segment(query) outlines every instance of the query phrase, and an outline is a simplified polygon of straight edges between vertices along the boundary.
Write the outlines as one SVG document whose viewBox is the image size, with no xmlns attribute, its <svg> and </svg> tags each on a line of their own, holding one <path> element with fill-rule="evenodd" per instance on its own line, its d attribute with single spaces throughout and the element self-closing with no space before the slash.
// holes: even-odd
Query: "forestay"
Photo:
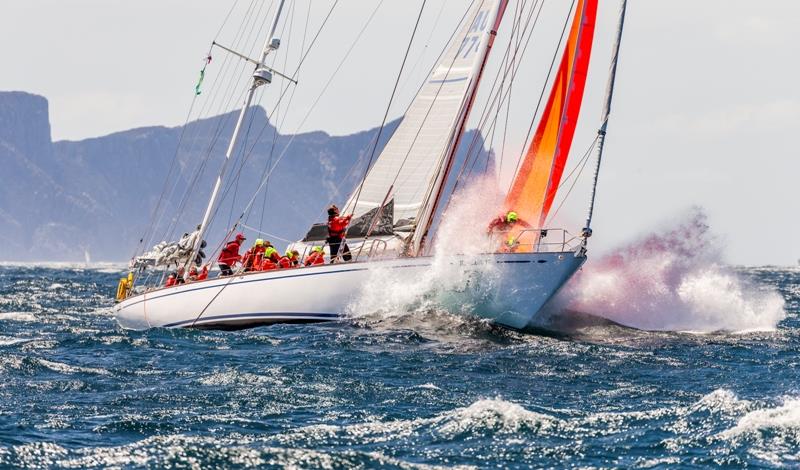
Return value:
<svg viewBox="0 0 800 470">
<path fill-rule="evenodd" d="M 393 222 L 410 221 L 414 226 L 426 229 L 434 199 L 442 182 L 448 160 L 451 156 L 479 78 L 480 71 L 485 59 L 491 35 L 506 0 L 478 0 L 465 17 L 464 26 L 454 38 L 413 101 L 400 124 L 369 171 L 360 188 L 356 188 L 344 208 L 345 213 L 352 211 L 358 217 L 380 206 L 385 201 L 393 201 Z"/>
</svg>

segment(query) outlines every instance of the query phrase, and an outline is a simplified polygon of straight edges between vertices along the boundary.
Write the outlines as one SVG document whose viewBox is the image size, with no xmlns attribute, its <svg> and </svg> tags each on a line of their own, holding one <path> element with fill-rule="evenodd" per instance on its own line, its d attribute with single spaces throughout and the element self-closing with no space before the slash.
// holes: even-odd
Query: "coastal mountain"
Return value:
<svg viewBox="0 0 800 470">
<path fill-rule="evenodd" d="M 211 188 L 221 166 L 236 117 L 231 113 L 196 121 L 184 127 L 144 127 L 79 141 L 51 141 L 47 99 L 23 92 L 0 92 L 0 156 L 4 167 L 0 184 L 0 260 L 27 261 L 83 261 L 87 255 L 93 260 L 122 261 L 129 259 L 152 222 L 152 213 L 162 195 L 165 180 L 170 177 L 161 204 L 165 216 L 157 218 L 149 243 L 174 239 L 193 228 L 202 217 Z M 289 135 L 277 134 L 262 107 L 252 109 L 245 131 L 246 143 L 227 170 L 228 178 L 208 239 L 212 248 L 260 185 L 266 167 L 286 151 L 244 223 L 264 229 L 280 245 L 280 239 L 298 239 L 314 221 L 323 221 L 324 208 L 332 202 L 342 203 L 360 180 L 378 128 L 344 136 L 332 136 L 320 131 Z M 476 134 L 466 135 L 452 174 L 457 174 L 467 146 Z M 382 134 L 380 147 L 399 124 L 399 120 L 389 124 Z M 174 158 L 176 167 L 169 173 Z"/>
</svg>

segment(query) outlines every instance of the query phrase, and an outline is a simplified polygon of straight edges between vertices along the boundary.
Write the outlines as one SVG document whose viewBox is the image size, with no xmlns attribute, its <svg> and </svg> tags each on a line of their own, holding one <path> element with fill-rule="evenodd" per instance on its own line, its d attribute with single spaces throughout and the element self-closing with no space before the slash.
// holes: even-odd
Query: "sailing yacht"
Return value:
<svg viewBox="0 0 800 470">
<path fill-rule="evenodd" d="M 602 122 L 597 139 L 597 165 L 588 219 L 581 233 L 573 236 L 561 229 L 546 226 L 553 201 L 560 185 L 578 119 L 591 53 L 598 0 L 577 0 L 562 55 L 544 112 L 500 211 L 513 210 L 531 226 L 487 238 L 482 250 L 470 253 L 449 253 L 445 260 L 433 251 L 434 218 L 446 210 L 450 194 L 444 189 L 477 94 L 486 63 L 510 0 L 476 0 L 404 115 L 402 121 L 343 206 L 342 213 L 354 216 L 346 239 L 354 259 L 346 262 L 339 257 L 323 265 L 258 272 L 247 272 L 169 287 L 134 285 L 148 267 L 147 257 L 136 258 L 134 274 L 122 280 L 114 312 L 121 327 L 131 329 L 196 327 L 200 328 L 235 329 L 278 323 L 338 321 L 347 318 L 367 289 L 377 296 L 375 278 L 389 279 L 388 285 L 401 288 L 425 283 L 438 305 L 513 329 L 523 329 L 586 261 L 597 176 L 607 127 L 625 10 L 623 0 Z M 280 45 L 274 36 L 284 3 L 280 1 L 260 60 L 254 60 L 255 72 L 225 157 L 230 160 L 255 90 L 271 81 L 274 70 L 267 66 L 267 56 Z M 187 265 L 195 260 L 216 205 L 224 171 L 223 167 L 198 230 L 180 242 Z M 302 254 L 321 246 L 329 256 L 324 224 L 316 224 L 303 239 L 288 245 Z M 446 282 L 437 282 L 431 273 L 448 278 Z"/>
</svg>

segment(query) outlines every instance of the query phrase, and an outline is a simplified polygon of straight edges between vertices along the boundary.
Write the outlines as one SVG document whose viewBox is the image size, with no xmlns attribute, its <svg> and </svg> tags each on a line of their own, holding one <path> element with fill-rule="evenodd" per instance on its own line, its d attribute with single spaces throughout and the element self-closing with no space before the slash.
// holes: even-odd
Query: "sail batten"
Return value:
<svg viewBox="0 0 800 470">
<path fill-rule="evenodd" d="M 567 160 L 577 124 L 584 92 L 593 40 L 598 0 L 579 0 L 561 61 L 546 105 L 531 143 L 506 199 L 506 208 L 515 210 L 522 218 L 540 227 L 544 226 L 556 195 Z"/>
</svg>

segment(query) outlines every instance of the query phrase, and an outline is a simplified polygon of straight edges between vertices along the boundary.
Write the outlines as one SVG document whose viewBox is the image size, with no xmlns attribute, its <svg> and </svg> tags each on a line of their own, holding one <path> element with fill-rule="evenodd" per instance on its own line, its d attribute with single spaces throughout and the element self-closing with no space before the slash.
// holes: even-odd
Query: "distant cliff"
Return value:
<svg viewBox="0 0 800 470">
<path fill-rule="evenodd" d="M 179 236 L 199 222 L 218 171 L 235 121 L 234 114 L 222 115 L 189 124 L 186 128 L 146 127 L 80 141 L 51 142 L 47 100 L 42 97 L 20 92 L 0 92 L 0 158 L 4 162 L 0 189 L 0 259 L 24 261 L 82 261 L 86 251 L 93 260 L 122 261 L 130 257 L 149 224 L 182 135 L 183 139 L 162 205 L 168 209 L 155 231 L 156 239 Z M 315 221 L 321 221 L 325 205 L 332 201 L 343 202 L 365 170 L 354 166 L 362 154 L 369 151 L 377 129 L 344 136 L 331 136 L 323 132 L 276 136 L 262 108 L 255 108 L 245 130 L 247 156 L 244 166 L 229 166 L 226 190 L 210 232 L 209 243 L 217 242 L 230 218 L 235 218 L 257 188 L 268 162 L 276 160 L 291 139 L 291 145 L 269 180 L 262 224 L 262 196 L 257 202 L 246 223 L 285 238 L 296 239 Z M 383 134 L 389 137 L 399 122 L 392 122 Z M 169 224 L 176 214 L 180 214 L 177 222 Z"/>
</svg>

